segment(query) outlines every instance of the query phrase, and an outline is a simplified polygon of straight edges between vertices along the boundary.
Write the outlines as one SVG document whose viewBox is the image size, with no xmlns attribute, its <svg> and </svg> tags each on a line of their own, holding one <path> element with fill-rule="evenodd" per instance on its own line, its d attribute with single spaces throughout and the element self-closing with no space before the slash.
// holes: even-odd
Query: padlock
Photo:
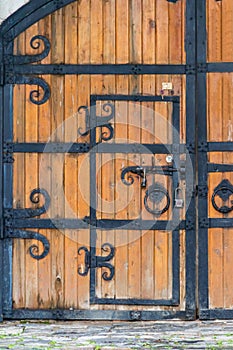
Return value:
<svg viewBox="0 0 233 350">
<path fill-rule="evenodd" d="M 177 189 L 176 187 L 175 194 L 175 207 L 178 208 L 183 208 L 184 206 L 184 202 L 183 198 L 178 198 L 179 194 L 179 192 L 180 192 L 182 196 L 182 191 L 180 187 L 178 187 Z"/>
<path fill-rule="evenodd" d="M 146 170 L 144 167 L 143 172 L 143 179 L 141 183 L 141 187 L 144 188 L 147 186 Z"/>
</svg>

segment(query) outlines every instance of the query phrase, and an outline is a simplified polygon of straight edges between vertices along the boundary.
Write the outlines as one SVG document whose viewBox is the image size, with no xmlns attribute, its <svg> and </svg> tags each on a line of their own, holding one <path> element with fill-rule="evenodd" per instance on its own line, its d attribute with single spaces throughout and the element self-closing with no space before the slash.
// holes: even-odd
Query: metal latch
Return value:
<svg viewBox="0 0 233 350">
<path fill-rule="evenodd" d="M 101 247 L 102 251 L 106 252 L 110 249 L 110 253 L 106 256 L 93 256 L 89 250 L 88 251 L 87 247 L 83 246 L 78 249 L 78 253 L 80 256 L 82 251 L 84 251 L 85 255 L 84 262 L 84 266 L 79 266 L 78 270 L 78 274 L 82 276 L 86 276 L 91 268 L 100 268 L 104 267 L 110 270 L 108 274 L 105 270 L 105 272 L 103 272 L 102 277 L 105 281 L 111 281 L 114 276 L 115 271 L 114 266 L 107 262 L 111 260 L 112 260 L 115 254 L 115 248 L 109 243 L 104 243 Z"/>
</svg>

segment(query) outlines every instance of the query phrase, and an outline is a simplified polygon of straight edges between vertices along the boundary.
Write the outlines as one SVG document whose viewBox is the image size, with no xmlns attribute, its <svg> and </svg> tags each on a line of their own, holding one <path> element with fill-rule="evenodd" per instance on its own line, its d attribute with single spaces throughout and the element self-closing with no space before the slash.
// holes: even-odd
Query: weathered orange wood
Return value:
<svg viewBox="0 0 233 350">
<path fill-rule="evenodd" d="M 64 273 L 65 277 L 64 294 L 64 307 L 68 308 L 70 307 L 77 308 L 78 304 L 77 285 L 78 255 L 78 247 L 77 242 L 78 238 L 78 234 L 77 230 L 65 230 L 65 240 L 64 247 L 65 251 L 64 262 Z M 77 218 L 77 192 L 78 182 L 77 165 L 78 155 L 67 154 L 64 161 L 65 167 L 64 181 L 65 203 L 65 218 Z M 76 76 L 65 76 L 65 83 L 65 142 L 76 142 L 77 136 L 77 88 L 78 88 Z M 65 20 L 65 61 L 68 63 L 73 64 L 77 63 L 77 49 L 72 49 L 77 47 L 78 40 L 77 31 L 78 15 L 77 2 L 71 4 L 64 9 Z"/>
<path fill-rule="evenodd" d="M 23 240 L 15 239 L 13 243 L 13 307 L 21 307 L 25 305 L 25 270 L 24 257 L 22 260 L 22 256 L 25 257 L 25 243 Z M 13 99 L 14 107 L 14 126 L 13 124 L 14 139 L 16 142 L 23 141 L 25 133 L 24 127 L 25 103 L 25 86 L 16 85 L 14 88 L 14 101 Z M 14 183 L 13 194 L 13 204 L 15 208 L 24 208 L 24 171 L 21 170 L 24 169 L 24 155 L 18 155 L 15 157 L 14 168 L 13 166 L 14 172 L 13 179 Z M 22 33 L 18 39 L 15 43 L 15 54 L 24 54 L 25 50 L 25 33 Z"/>
<path fill-rule="evenodd" d="M 102 174 L 101 178 L 102 184 L 102 218 L 115 219 L 115 185 L 116 181 L 115 172 L 116 174 L 115 165 L 115 154 L 104 154 L 100 157 L 101 161 Z M 111 0 L 103 3 L 103 63 L 108 63 L 115 64 L 115 55 L 116 57 L 115 48 L 115 0 Z M 115 94 L 115 76 L 104 76 L 103 81 L 102 94 Z M 115 292 L 115 278 L 110 281 L 104 281 L 102 278 L 102 296 L 114 298 Z M 115 247 L 115 232 L 102 231 L 102 244 L 109 243 Z M 112 309 L 112 306 L 105 306 L 104 309 Z M 102 110 L 102 116 L 107 115 Z M 114 265 L 115 263 L 114 259 L 110 262 Z M 107 270 L 106 269 L 102 269 L 102 273 Z M 112 144 L 113 140 L 107 142 Z M 103 100 L 102 109 L 105 102 Z M 114 118 L 112 122 L 114 126 Z M 107 253 L 102 252 L 102 255 Z"/>
<path fill-rule="evenodd" d="M 90 40 L 91 44 L 91 50 L 90 63 L 103 63 L 103 2 L 100 0 L 91 0 L 91 36 Z M 91 94 L 101 94 L 104 85 L 103 80 L 103 76 L 91 76 Z M 96 295 L 101 297 L 102 282 L 101 273 L 101 269 L 96 269 L 96 279 L 97 283 L 96 288 Z M 101 249 L 102 237 L 101 231 L 97 231 L 96 248 L 96 255 L 102 255 Z M 101 115 L 101 104 L 97 102 L 96 109 L 96 114 Z M 97 186 L 97 192 L 100 193 L 102 192 L 102 181 L 98 181 Z M 96 141 L 99 142 L 100 134 L 101 131 L 96 128 Z M 97 156 L 96 167 L 101 167 L 101 157 Z M 97 305 L 91 307 L 96 309 L 101 308 Z M 98 212 L 99 210 L 99 204 L 102 205 L 101 200 L 98 203 Z M 96 177 L 96 174 L 91 174 L 91 176 Z M 100 168 L 100 174 L 102 173 Z M 101 215 L 101 213 L 98 214 Z"/>
<path fill-rule="evenodd" d="M 49 37 L 52 44 L 51 54 L 43 63 L 139 63 L 179 63 L 184 59 L 183 46 L 179 42 L 184 34 L 184 18 L 180 16 L 185 12 L 184 2 L 178 2 L 174 5 L 167 2 L 144 0 L 127 1 L 117 0 L 106 1 L 98 0 L 78 1 L 55 13 L 39 23 L 39 33 Z M 104 254 L 100 248 L 102 243 L 111 242 L 116 248 L 116 256 L 111 262 L 115 267 L 115 278 L 110 282 L 103 281 L 101 275 L 103 271 L 97 269 L 97 295 L 101 297 L 135 298 L 163 298 L 170 297 L 171 269 L 171 234 L 163 232 L 118 231 L 97 231 L 97 255 Z M 51 84 L 51 99 L 46 104 L 36 108 L 39 126 L 36 133 L 36 141 L 46 142 L 52 132 L 51 141 L 63 142 L 67 141 L 89 142 L 89 136 L 79 136 L 76 130 L 80 127 L 84 130 L 84 114 L 75 114 L 81 105 L 90 106 L 90 94 L 159 94 L 163 81 L 172 81 L 176 94 L 181 94 L 181 77 L 153 76 L 69 76 L 63 77 L 58 75 L 44 78 Z M 43 232 L 51 242 L 50 254 L 43 260 L 38 263 L 38 277 L 33 270 L 36 290 L 28 289 L 27 296 L 27 305 L 32 305 L 35 298 L 34 306 L 43 308 L 58 307 L 86 309 L 145 309 L 139 306 L 89 306 L 89 274 L 85 277 L 78 276 L 77 269 L 84 269 L 84 255 L 78 255 L 78 247 L 83 246 L 89 247 L 89 230 L 67 230 L 63 232 L 52 230 Z M 89 175 L 89 155 L 66 155 L 54 154 L 37 158 L 43 171 L 47 171 L 51 198 L 51 208 L 48 214 L 54 217 L 70 217 L 70 209 L 79 219 L 89 215 L 90 194 Z M 144 206 L 143 201 L 145 191 L 140 188 L 141 180 L 135 177 L 135 182 L 130 188 L 121 183 L 120 177 L 122 168 L 128 165 L 151 165 L 151 155 L 115 155 L 97 155 L 97 167 L 103 165 L 97 177 L 97 191 L 102 199 L 98 199 L 98 218 L 133 219 L 139 217 Z M 115 138 L 112 142 L 160 142 L 159 137 L 163 134 L 162 141 L 167 142 L 170 131 L 168 126 L 161 126 L 157 120 L 155 110 L 169 120 L 171 112 L 165 103 L 157 107 L 155 103 L 141 105 L 150 109 L 149 113 L 141 108 L 139 103 L 117 102 L 114 128 Z M 18 266 L 29 268 L 24 263 L 25 256 L 19 253 L 15 245 L 15 287 L 25 275 Z M 24 189 L 23 176 L 15 179 L 15 191 L 17 199 L 28 195 L 28 189 Z M 16 307 L 25 305 L 26 292 L 22 283 L 21 289 L 15 293 Z M 17 102 L 17 118 L 24 115 L 24 103 Z M 68 121 L 73 114 L 72 129 L 68 124 L 54 132 L 64 120 Z M 23 131 L 19 129 L 17 136 L 24 142 Z M 152 215 L 144 211 L 141 217 L 151 219 Z M 26 112 L 26 117 L 32 115 L 31 106 Z M 61 195 L 60 190 L 65 192 L 66 205 Z M 161 158 L 161 165 L 164 161 L 164 157 L 158 156 L 157 161 Z M 165 183 L 162 175 L 157 180 Z M 169 216 L 165 214 L 160 218 L 165 219 Z M 16 164 L 17 173 L 21 166 Z M 97 142 L 100 135 L 97 129 Z M 27 99 L 30 90 L 27 88 Z M 98 113 L 102 112 L 99 105 Z M 129 205 L 123 206 L 129 200 Z M 32 132 L 30 141 L 34 137 Z"/>
<path fill-rule="evenodd" d="M 223 230 L 220 229 L 216 230 L 209 230 L 209 279 L 210 307 L 222 307 L 224 302 L 223 277 Z M 211 141 L 222 141 L 222 123 L 223 119 L 222 110 L 222 76 L 219 74 L 209 74 L 208 79 L 208 139 Z M 222 60 L 222 21 L 221 10 L 222 4 L 216 2 L 208 1 L 208 12 L 207 19 L 209 16 L 208 35 L 208 59 L 211 61 L 218 61 Z M 209 176 L 208 188 L 209 190 L 209 195 L 208 199 L 209 203 L 209 217 L 220 217 L 223 216 L 214 209 L 211 203 L 211 196 L 215 187 L 222 181 L 222 174 L 213 174 Z M 208 160 L 222 163 L 222 153 L 210 155 Z"/>
<path fill-rule="evenodd" d="M 142 258 L 141 267 L 141 297 L 145 299 L 153 299 L 154 297 L 154 231 L 152 230 L 147 232 L 141 231 L 141 250 Z M 145 0 L 143 3 L 142 30 L 143 40 L 143 50 L 142 48 L 143 63 L 152 64 L 155 60 L 155 35 L 156 31 L 155 12 L 155 3 L 152 4 L 150 0 Z M 154 121 L 155 117 L 154 108 L 155 104 L 150 102 L 146 103 L 142 103 L 141 120 L 141 143 L 148 143 L 152 144 L 155 142 L 154 127 Z M 155 95 L 155 76 L 143 76 L 142 83 L 143 94 Z M 154 219 L 153 215 L 146 211 L 144 207 L 144 202 L 145 190 L 141 190 L 142 194 L 141 201 L 142 219 L 147 220 Z M 143 154 L 141 157 L 141 165 L 150 166 L 155 155 L 149 154 L 150 155 Z M 152 176 L 150 174 L 147 178 L 147 189 L 152 183 Z"/>
<path fill-rule="evenodd" d="M 39 261 L 38 268 L 38 302 L 40 308 L 49 308 L 51 304 L 51 254 L 48 254 L 47 257 Z M 45 142 L 49 139 L 51 132 L 51 99 L 46 104 L 42 104 L 38 109 L 38 142 Z M 50 192 L 51 170 L 51 156 L 43 154 L 39 156 L 39 187 L 44 188 Z M 38 32 L 44 35 L 49 38 L 51 34 L 51 16 L 49 16 L 43 20 L 39 22 L 38 27 Z M 46 236 L 50 243 L 51 243 L 52 232 L 48 230 L 44 230 L 40 232 Z M 44 64 L 48 64 L 52 61 L 50 57 L 46 57 L 43 62 Z M 46 80 L 48 84 L 51 84 L 51 80 L 50 76 L 46 76 Z M 48 214 L 44 214 L 41 218 L 44 217 L 48 217 Z M 52 244 L 50 247 L 51 251 L 53 249 Z M 46 182 L 48 182 L 48 187 Z"/>
<path fill-rule="evenodd" d="M 128 297 L 134 297 L 139 298 L 141 293 L 141 239 L 140 231 L 128 231 L 128 238 L 129 241 L 128 246 Z M 130 19 L 130 62 L 142 62 L 142 52 L 141 48 L 142 42 L 142 6 L 141 1 L 137 0 L 129 3 Z M 128 113 L 128 134 L 129 142 L 134 143 L 140 143 L 140 120 L 141 118 L 140 103 L 134 102 L 129 102 Z M 129 219 L 135 219 L 140 217 L 141 209 L 141 194 L 140 179 L 136 179 L 133 185 L 133 196 L 127 209 Z M 136 94 L 141 92 L 141 76 L 130 76 L 129 81 L 129 94 Z M 129 165 L 140 165 L 141 161 L 140 155 L 135 153 L 128 156 L 129 161 Z M 138 259 L 134 259 L 136 255 Z"/>
<path fill-rule="evenodd" d="M 34 307 L 38 307 L 38 300 L 37 296 L 38 290 L 38 261 L 32 258 L 29 253 L 29 249 L 33 243 L 39 246 L 39 243 L 32 240 L 26 240 L 25 245 L 26 250 L 25 263 L 26 278 L 25 283 L 25 301 L 26 307 L 30 308 Z M 25 171 L 24 175 L 25 177 L 25 207 L 35 207 L 31 202 L 29 197 L 32 190 L 38 187 L 38 154 L 25 154 Z M 26 86 L 26 97 L 25 128 L 25 142 L 38 142 L 38 107 L 30 102 L 28 97 L 32 89 L 30 86 Z M 34 54 L 34 50 L 27 47 L 34 33 L 38 31 L 38 24 L 36 24 L 27 30 L 25 39 L 26 43 L 26 53 L 30 54 Z"/>
<path fill-rule="evenodd" d="M 90 9 L 91 9 L 89 1 L 81 1 L 78 5 L 78 64 L 90 63 L 91 47 L 91 38 L 90 34 L 91 26 L 91 22 L 90 18 L 91 14 Z M 77 213 L 79 219 L 89 215 L 90 189 L 89 181 L 90 182 L 89 156 L 84 154 L 85 155 L 78 155 L 78 175 L 77 190 L 78 204 Z M 90 106 L 90 83 L 91 79 L 90 76 L 79 75 L 78 77 L 77 108 L 83 105 Z M 83 277 L 77 274 L 78 292 L 78 307 L 82 309 L 89 308 L 89 276 Z M 89 230 L 79 230 L 78 235 L 78 247 L 85 246 L 89 248 Z M 84 115 L 77 114 L 77 126 L 84 131 L 85 129 L 84 123 L 85 119 Z M 78 255 L 78 265 L 82 270 L 84 267 L 83 255 Z M 84 137 L 78 136 L 77 141 L 80 142 L 90 142 L 89 136 Z"/>
<path fill-rule="evenodd" d="M 223 246 L 224 250 L 223 255 L 223 271 L 224 303 L 224 307 L 229 308 L 233 308 L 233 302 L 232 281 L 231 274 L 233 262 L 233 242 L 232 229 L 224 229 Z M 233 141 L 233 121 L 232 114 L 233 110 L 232 97 L 232 89 L 233 85 L 232 80 L 232 73 L 223 74 L 223 91 L 222 97 L 223 119 L 223 141 Z M 222 18 L 224 19 L 222 22 L 222 61 L 233 61 L 233 32 L 232 28 L 233 14 L 233 2 L 229 2 L 222 4 Z M 223 164 L 231 164 L 233 160 L 232 153 L 223 153 Z M 232 184 L 233 180 L 233 176 L 232 173 L 223 174 L 223 178 L 227 178 Z M 232 217 L 232 212 L 227 215 L 223 217 Z"/>
<path fill-rule="evenodd" d="M 167 298 L 168 272 L 168 234 L 165 232 L 155 232 L 155 266 L 154 270 L 155 286 L 155 291 L 157 298 Z M 166 2 L 161 3 L 157 1 L 156 6 L 156 17 L 157 29 L 156 63 L 169 63 L 169 11 L 170 5 Z M 161 143 L 165 143 L 168 138 L 168 128 L 165 121 L 168 120 L 168 108 L 166 103 L 155 104 L 155 111 L 159 114 L 155 116 L 155 128 L 156 142 Z M 162 87 L 162 82 L 168 82 L 170 81 L 168 76 L 158 76 L 156 80 L 157 88 L 157 94 L 160 94 Z M 160 180 L 166 188 L 169 182 L 161 176 Z M 166 212 L 161 218 L 167 219 Z M 160 156 L 156 159 L 164 159 L 164 156 Z"/>
<path fill-rule="evenodd" d="M 53 307 L 63 307 L 64 303 L 64 257 L 65 253 L 64 248 L 64 232 L 61 230 L 57 230 L 52 233 L 51 265 L 52 275 L 51 286 L 52 298 L 51 303 Z M 54 142 L 64 142 L 64 134 L 63 127 L 61 126 L 64 120 L 64 98 L 65 92 L 64 77 L 60 76 L 52 76 L 51 81 L 52 88 L 51 91 L 52 95 L 51 128 L 54 133 L 51 139 Z M 64 218 L 64 202 L 62 194 L 64 190 L 63 183 L 64 178 L 63 176 L 64 154 L 52 154 L 51 159 L 52 174 L 51 181 L 51 194 L 52 198 L 51 203 L 51 217 Z M 52 56 L 52 60 L 55 64 L 64 61 L 64 25 L 63 18 L 64 8 L 52 14 Z"/>
<path fill-rule="evenodd" d="M 115 238 L 116 253 L 115 258 L 115 288 L 116 298 L 126 298 L 128 291 L 128 233 L 126 229 L 121 231 L 117 230 Z M 128 33 L 129 33 L 129 5 L 127 1 L 123 7 L 121 0 L 116 0 L 116 64 L 125 63 L 129 61 Z M 127 166 L 127 155 L 121 154 L 117 154 L 117 159 L 115 160 L 116 178 L 116 190 L 115 194 L 116 198 L 115 209 L 115 219 L 127 219 L 127 212 L 126 208 L 128 203 L 127 196 L 127 190 L 120 179 L 122 167 Z M 127 142 L 127 129 L 128 107 L 128 103 L 121 101 L 115 103 L 115 107 L 116 111 L 115 116 L 115 132 L 116 138 L 115 142 Z M 128 76 L 116 76 L 116 93 L 121 94 L 128 94 L 128 88 L 129 84 L 128 80 Z"/>
</svg>

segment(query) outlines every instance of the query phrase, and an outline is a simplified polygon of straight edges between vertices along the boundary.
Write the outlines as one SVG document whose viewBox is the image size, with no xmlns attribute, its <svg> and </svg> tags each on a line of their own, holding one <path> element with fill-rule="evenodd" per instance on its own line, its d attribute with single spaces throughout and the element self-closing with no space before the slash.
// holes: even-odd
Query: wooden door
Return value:
<svg viewBox="0 0 233 350">
<path fill-rule="evenodd" d="M 198 75 L 199 101 L 202 100 L 198 113 L 199 121 L 199 130 L 198 134 L 199 142 L 199 250 L 199 285 L 200 317 L 204 319 L 225 318 L 233 318 L 232 265 L 232 251 L 233 247 L 232 228 L 233 221 L 232 216 L 232 159 L 232 91 L 233 53 L 232 49 L 233 37 L 232 23 L 233 17 L 233 5 L 231 1 L 225 1 L 218 2 L 211 0 L 206 0 L 199 8 L 199 22 L 198 28 L 207 28 L 207 32 L 199 31 L 199 36 L 203 38 L 203 45 L 199 47 L 198 59 L 204 69 Z M 202 21 L 200 18 L 202 12 Z"/>
<path fill-rule="evenodd" d="M 68 6 L 53 5 L 53 12 L 20 33 L 14 40 L 14 71 L 16 75 L 14 88 L 8 86 L 13 105 L 12 122 L 5 125 L 5 152 L 14 155 L 14 162 L 5 162 L 5 184 L 6 238 L 5 274 L 12 270 L 12 285 L 5 285 L 4 316 L 12 318 L 46 318 L 147 320 L 179 317 L 193 319 L 195 315 L 195 207 L 194 199 L 195 127 L 195 6 L 184 1 L 150 0 L 92 0 L 88 1 L 72 1 Z M 185 34 L 189 52 L 185 54 Z"/>
</svg>

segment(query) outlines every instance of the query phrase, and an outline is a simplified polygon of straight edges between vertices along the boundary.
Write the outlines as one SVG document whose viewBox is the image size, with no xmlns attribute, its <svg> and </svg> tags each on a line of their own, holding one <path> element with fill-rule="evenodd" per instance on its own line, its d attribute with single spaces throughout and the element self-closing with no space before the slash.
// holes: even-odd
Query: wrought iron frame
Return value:
<svg viewBox="0 0 233 350">
<path fill-rule="evenodd" d="M 132 221 L 126 220 L 96 220 L 96 215 L 94 207 L 90 205 L 90 217 L 82 219 L 53 220 L 30 217 L 20 218 L 12 207 L 12 198 L 13 154 L 17 152 L 26 153 L 42 153 L 46 145 L 42 143 L 13 143 L 13 84 L 20 84 L 39 85 L 43 91 L 43 96 L 39 95 L 38 90 L 31 92 L 30 98 L 33 103 L 40 104 L 44 103 L 50 96 L 50 91 L 47 83 L 37 75 L 51 74 L 56 75 L 79 74 L 115 74 L 119 75 L 168 74 L 173 75 L 178 74 L 186 76 L 186 112 L 187 116 L 186 145 L 191 157 L 191 167 L 195 169 L 196 160 L 195 155 L 196 145 L 195 141 L 196 91 L 196 80 L 199 70 L 206 67 L 196 67 L 196 6 L 200 1 L 187 1 L 186 10 L 186 64 L 124 64 L 82 65 L 60 64 L 56 65 L 30 64 L 40 59 L 39 55 L 31 56 L 14 56 L 13 51 L 13 40 L 21 33 L 33 24 L 55 11 L 75 1 L 73 0 L 32 0 L 7 19 L 0 27 L 0 116 L 1 120 L 0 137 L 0 166 L 1 170 L 0 193 L 1 197 L 0 204 L 1 223 L 0 242 L 0 267 L 3 272 L 0 281 L 0 313 L 4 318 L 17 319 L 37 318 L 44 319 L 110 319 L 133 320 L 151 320 L 175 318 L 194 319 L 196 315 L 196 301 L 195 282 L 196 270 L 195 263 L 196 255 L 195 198 L 196 192 L 193 187 L 193 179 L 188 168 L 186 174 L 186 199 L 192 194 L 192 199 L 186 214 L 186 218 L 173 233 L 173 240 L 179 242 L 179 230 L 186 230 L 186 302 L 184 311 L 174 311 L 174 305 L 171 310 L 161 311 L 114 311 L 104 310 L 100 311 L 76 310 L 38 310 L 12 309 L 12 237 L 25 238 L 25 229 L 42 228 L 90 228 L 90 238 L 91 256 L 97 258 L 95 254 L 95 240 L 96 228 L 103 229 L 116 229 L 127 224 L 127 228 L 132 230 L 147 229 L 166 229 L 167 223 L 159 220 L 155 223 L 151 220 L 146 221 L 136 220 Z M 90 144 L 70 144 L 54 143 L 44 151 L 54 153 L 62 153 L 66 152 L 75 153 L 90 152 L 90 161 L 92 172 L 96 169 L 96 143 L 96 113 L 90 113 Z M 112 145 L 98 144 L 98 152 L 107 153 L 137 153 L 141 150 L 145 151 L 145 145 Z M 166 154 L 168 150 L 174 151 L 174 145 L 149 145 L 148 152 Z M 95 281 L 94 268 L 91 268 L 91 277 L 90 290 L 91 302 L 96 301 L 106 303 L 106 299 L 102 300 L 95 297 Z M 38 40 L 43 42 L 45 48 L 41 55 L 46 55 L 49 49 L 49 44 L 44 37 L 32 38 L 32 47 L 37 48 L 39 44 Z M 96 197 L 96 182 L 91 182 L 90 186 L 91 194 L 91 203 L 95 203 Z M 91 96 L 91 106 L 95 110 L 96 96 Z M 6 213 L 10 214 L 10 220 L 6 226 Z M 173 3 L 169 6 L 176 6 L 177 0 L 166 0 Z M 45 253 L 50 248 L 45 243 Z M 137 301 L 132 299 L 132 305 L 137 305 Z M 172 262 L 178 266 L 178 260 Z M 181 144 L 179 152 L 183 153 Z M 177 300 L 179 295 L 175 294 L 175 300 Z M 171 222 L 171 230 L 174 228 Z M 157 306 L 162 304 L 158 301 Z"/>
<path fill-rule="evenodd" d="M 233 62 L 207 62 L 207 46 L 206 19 L 206 0 L 201 1 L 197 1 L 197 37 L 202 39 L 197 42 L 197 104 L 198 126 L 198 194 L 199 221 L 198 228 L 198 269 L 199 319 L 233 319 L 233 309 L 215 308 L 211 308 L 209 304 L 209 285 L 208 262 L 208 232 L 209 228 L 233 228 L 233 218 L 210 218 L 208 211 L 208 177 L 210 173 L 219 172 L 217 173 L 232 172 L 233 168 L 231 164 L 222 164 L 208 163 L 208 153 L 215 152 L 233 152 L 233 142 L 208 142 L 207 137 L 207 73 L 220 73 L 233 72 Z M 220 185 L 231 190 L 230 184 L 224 182 L 219 184 L 210 195 L 212 198 L 212 205 L 217 210 L 222 208 L 215 207 L 214 199 L 216 191 L 220 190 Z M 229 211 L 232 208 L 224 209 Z"/>
<path fill-rule="evenodd" d="M 97 201 L 96 190 L 97 186 L 96 177 L 92 175 L 96 173 L 96 154 L 99 153 L 96 141 L 96 129 L 98 117 L 96 114 L 96 103 L 99 101 L 110 102 L 121 101 L 144 102 L 169 102 L 173 104 L 172 119 L 173 130 L 172 135 L 172 142 L 169 147 L 173 147 L 173 162 L 179 170 L 180 160 L 180 142 L 179 138 L 180 130 L 180 100 L 178 96 L 154 96 L 132 95 L 91 95 L 90 102 L 91 109 L 90 128 L 90 191 L 91 195 L 90 202 L 90 218 L 89 222 L 91 226 L 90 233 L 90 259 L 95 259 L 96 253 L 96 244 L 97 230 L 99 222 L 105 223 L 106 219 L 98 220 L 96 214 Z M 152 230 L 157 229 L 162 224 L 165 230 L 168 226 L 172 231 L 172 299 L 157 299 L 115 298 L 99 298 L 96 294 L 96 266 L 89 264 L 90 272 L 90 304 L 96 304 L 129 305 L 149 305 L 172 306 L 178 306 L 180 298 L 180 276 L 179 247 L 180 243 L 179 236 L 179 223 L 180 217 L 179 210 L 173 208 L 173 216 L 170 221 L 164 220 L 157 222 L 142 220 L 124 220 L 125 226 L 121 225 L 122 221 L 113 219 L 108 221 L 109 229 L 120 230 L 128 230 L 131 223 L 137 232 L 147 225 L 147 230 Z M 172 171 L 172 185 L 173 189 L 172 194 L 179 185 L 178 171 Z M 139 153 L 143 154 L 145 152 L 141 146 Z M 115 144 L 116 151 L 119 153 L 118 148 L 118 144 Z M 135 145 L 134 153 L 137 152 L 137 143 Z M 119 144 L 125 146 L 126 149 L 128 144 Z M 174 203 L 174 197 L 170 201 Z M 153 223 L 150 228 L 149 222 Z M 143 145 L 147 148 L 147 143 Z M 148 144 L 149 147 L 153 145 Z"/>
</svg>

